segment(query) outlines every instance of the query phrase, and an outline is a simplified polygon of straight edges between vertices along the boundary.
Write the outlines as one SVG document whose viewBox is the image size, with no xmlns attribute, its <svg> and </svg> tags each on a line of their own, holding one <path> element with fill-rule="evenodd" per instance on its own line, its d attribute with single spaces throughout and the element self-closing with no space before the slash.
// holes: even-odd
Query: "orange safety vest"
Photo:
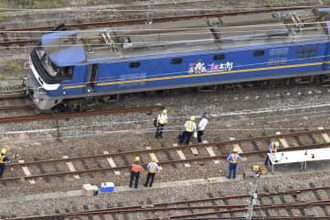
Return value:
<svg viewBox="0 0 330 220">
<path fill-rule="evenodd" d="M 138 173 L 143 169 L 141 165 L 137 164 L 134 164 L 133 162 L 132 167 L 132 171 L 136 173 Z"/>
<path fill-rule="evenodd" d="M 275 153 L 276 151 L 277 153 L 277 147 L 275 146 L 275 142 L 272 142 L 271 152 Z"/>
<path fill-rule="evenodd" d="M 231 160 L 230 163 L 237 163 L 238 154 L 231 154 L 232 158 L 232 162 Z"/>
</svg>

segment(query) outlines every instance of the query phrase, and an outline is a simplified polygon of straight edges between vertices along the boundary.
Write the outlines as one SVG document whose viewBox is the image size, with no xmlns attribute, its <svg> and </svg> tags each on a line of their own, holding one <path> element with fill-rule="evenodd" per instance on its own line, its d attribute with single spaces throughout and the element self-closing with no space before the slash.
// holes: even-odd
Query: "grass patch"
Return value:
<svg viewBox="0 0 330 220">
<path fill-rule="evenodd" d="M 5 67 L 4 65 L 4 70 L 8 73 L 13 74 L 17 73 L 21 73 L 23 69 L 22 64 L 20 62 L 16 61 L 12 62 L 8 64 Z"/>
<path fill-rule="evenodd" d="M 5 22 L 7 19 L 5 14 L 1 13 L 0 16 L 0 22 Z"/>
<path fill-rule="evenodd" d="M 277 0 L 267 0 L 266 4 L 268 8 L 269 7 L 277 7 L 278 5 Z"/>
<path fill-rule="evenodd" d="M 9 78 L 5 75 L 0 75 L 0 81 L 7 81 L 8 79 Z"/>
<path fill-rule="evenodd" d="M 314 134 L 312 134 L 313 139 L 314 139 L 317 144 L 323 144 L 324 142 L 325 141 L 321 138 L 320 138 Z"/>
</svg>

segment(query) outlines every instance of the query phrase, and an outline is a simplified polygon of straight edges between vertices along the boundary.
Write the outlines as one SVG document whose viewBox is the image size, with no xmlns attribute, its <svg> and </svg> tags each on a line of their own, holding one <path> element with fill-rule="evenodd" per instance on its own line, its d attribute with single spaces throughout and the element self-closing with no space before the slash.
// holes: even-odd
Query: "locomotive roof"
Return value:
<svg viewBox="0 0 330 220">
<path fill-rule="evenodd" d="M 280 43 L 322 39 L 328 38 L 328 32 L 327 25 L 323 25 L 318 22 L 320 17 L 329 14 L 330 9 L 322 9 L 318 10 L 304 10 L 291 12 L 263 13 L 212 18 L 165 22 L 151 24 L 133 25 L 99 30 L 95 31 L 65 32 L 60 32 L 47 34 L 42 37 L 41 42 L 47 53 L 55 64 L 59 66 L 77 65 L 89 62 L 104 61 L 113 61 L 125 59 L 130 60 L 137 59 L 135 57 L 171 54 L 183 54 L 186 52 L 215 50 L 217 51 L 248 46 L 264 45 L 268 45 Z"/>
</svg>

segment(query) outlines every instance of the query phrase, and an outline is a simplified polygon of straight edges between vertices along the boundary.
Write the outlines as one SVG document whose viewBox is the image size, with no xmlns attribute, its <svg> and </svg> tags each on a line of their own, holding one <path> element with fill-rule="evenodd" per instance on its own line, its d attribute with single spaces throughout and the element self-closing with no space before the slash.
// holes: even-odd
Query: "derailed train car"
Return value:
<svg viewBox="0 0 330 220">
<path fill-rule="evenodd" d="M 150 25 L 135 25 L 91 31 L 71 31 L 55 32 L 43 35 L 40 44 L 30 53 L 30 70 L 28 74 L 28 86 L 32 99 L 40 110 L 47 110 L 60 106 L 66 106 L 74 110 L 85 109 L 88 102 L 101 100 L 112 95 L 187 87 L 192 87 L 273 79 L 291 78 L 305 76 L 314 76 L 320 79 L 325 78 L 330 72 L 329 48 L 330 24 L 329 20 L 330 9 L 318 9 L 288 12 L 266 13 L 230 16 L 218 18 L 198 19 L 157 23 Z"/>
</svg>

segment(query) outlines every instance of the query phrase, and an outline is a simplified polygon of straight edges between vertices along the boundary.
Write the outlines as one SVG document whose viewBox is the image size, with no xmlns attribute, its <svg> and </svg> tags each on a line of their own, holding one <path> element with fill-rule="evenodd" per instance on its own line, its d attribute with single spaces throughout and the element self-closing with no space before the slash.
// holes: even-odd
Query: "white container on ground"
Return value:
<svg viewBox="0 0 330 220">
<path fill-rule="evenodd" d="M 114 191 L 114 189 L 115 187 L 113 182 L 104 182 L 106 183 L 101 183 L 101 188 L 102 192 L 110 192 Z"/>
</svg>

